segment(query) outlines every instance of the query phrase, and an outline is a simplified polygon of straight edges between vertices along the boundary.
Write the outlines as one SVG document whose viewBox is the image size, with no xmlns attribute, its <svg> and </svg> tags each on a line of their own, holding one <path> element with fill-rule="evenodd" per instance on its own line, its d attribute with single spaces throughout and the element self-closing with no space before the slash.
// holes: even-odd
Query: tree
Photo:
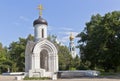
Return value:
<svg viewBox="0 0 120 81">
<path fill-rule="evenodd" d="M 81 61 L 79 56 L 77 55 L 76 57 L 72 59 L 73 63 L 72 62 L 72 67 L 76 69 L 74 70 L 79 70 L 80 69 L 80 65 Z"/>
<path fill-rule="evenodd" d="M 72 60 L 72 56 L 71 56 L 69 51 L 67 47 L 65 46 L 63 46 L 59 45 L 58 53 L 59 59 L 59 70 L 69 70 L 70 67 L 71 69 L 72 63 L 71 65 Z"/>
<path fill-rule="evenodd" d="M 12 42 L 9 47 L 9 51 L 10 59 L 13 63 L 12 66 L 14 66 L 10 69 L 13 71 L 24 71 L 25 63 L 24 65 L 25 59 L 25 49 L 26 43 L 26 39 L 22 38 L 19 38 L 19 41 L 15 42 Z M 17 68 L 17 69 L 16 70 L 16 68 Z"/>
<path fill-rule="evenodd" d="M 58 50 L 59 66 L 59 70 L 70 70 L 68 69 L 72 67 L 72 66 L 71 62 L 72 64 L 72 60 L 73 61 L 68 48 L 67 46 L 64 46 L 57 42 L 57 36 L 53 35 L 49 35 L 48 38 L 48 40 L 52 42 L 56 47 Z"/>
<path fill-rule="evenodd" d="M 86 26 L 83 32 L 79 33 L 77 37 L 78 37 L 81 39 L 77 42 L 79 43 L 79 47 L 81 52 L 81 58 L 83 63 L 85 64 L 86 62 L 88 63 L 88 67 L 92 69 L 101 68 L 105 70 L 105 71 L 109 71 L 112 70 L 117 71 L 117 69 L 120 65 L 120 59 L 119 61 L 120 55 L 120 48 L 119 50 L 120 46 L 120 12 L 118 11 L 113 11 L 115 12 L 104 14 L 106 15 L 102 16 L 98 14 L 94 16 L 94 14 L 91 18 L 90 22 L 88 22 L 87 21 Z"/>
<path fill-rule="evenodd" d="M 34 38 L 30 33 L 27 38 L 19 38 L 19 41 L 16 42 L 12 42 L 9 47 L 9 51 L 8 52 L 10 56 L 9 55 L 9 59 L 13 62 L 12 63 L 11 71 L 13 72 L 20 71 L 24 71 L 25 65 L 25 50 L 26 44 L 28 40 L 33 40 Z"/>
<path fill-rule="evenodd" d="M 6 51 L 3 47 L 1 43 L 0 44 L 0 62 L 6 60 L 6 56 L 4 55 L 6 55 Z"/>
<path fill-rule="evenodd" d="M 6 57 L 8 57 L 7 52 L 7 48 L 2 46 L 2 43 L 0 43 L 0 73 L 5 72 L 7 72 L 7 70 L 10 66 L 10 62 L 8 58 Z"/>
<path fill-rule="evenodd" d="M 27 35 L 29 36 L 26 38 L 19 38 L 19 40 L 15 42 L 12 42 L 7 49 L 6 47 L 4 51 L 3 50 L 3 49 L 1 50 L 6 53 L 1 53 L 3 54 L 1 55 L 0 53 L 0 58 L 1 58 L 0 60 L 3 60 L 3 62 L 0 61 L 0 65 L 2 69 L 2 72 L 7 72 L 7 69 L 10 68 L 10 71 L 13 72 L 17 72 L 24 71 L 25 65 L 25 49 L 27 41 L 29 40 L 33 41 L 34 39 L 35 38 L 31 35 Z M 52 42 L 57 48 L 58 49 L 59 67 L 60 70 L 68 70 L 72 67 L 73 67 L 77 66 L 78 69 L 78 64 L 80 64 L 75 60 L 73 60 L 70 54 L 69 49 L 65 46 L 63 46 L 59 43 L 58 43 L 56 39 L 57 39 L 57 36 L 51 35 L 49 35 L 48 38 L 48 40 Z M 2 47 L 2 45 L 0 45 L 0 50 Z"/>
</svg>

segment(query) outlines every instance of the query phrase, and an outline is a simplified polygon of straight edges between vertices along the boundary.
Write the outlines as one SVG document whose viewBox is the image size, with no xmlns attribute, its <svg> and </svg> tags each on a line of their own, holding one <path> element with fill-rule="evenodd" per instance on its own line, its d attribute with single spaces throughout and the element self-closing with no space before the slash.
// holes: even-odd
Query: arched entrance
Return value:
<svg viewBox="0 0 120 81">
<path fill-rule="evenodd" d="M 56 47 L 49 41 L 44 39 L 45 40 L 42 40 L 36 43 L 30 43 L 33 45 L 29 45 L 28 43 L 27 49 L 28 48 L 26 52 L 26 62 L 25 60 L 26 65 L 25 70 L 26 68 L 26 72 L 28 72 L 28 76 L 33 77 L 35 76 L 40 77 L 53 77 L 53 75 L 57 75 L 54 73 L 58 72 L 58 56 Z M 32 46 L 31 50 L 32 51 L 28 52 L 29 51 L 29 47 L 30 47 Z"/>
<path fill-rule="evenodd" d="M 47 72 L 49 70 L 48 63 L 48 51 L 44 49 L 40 52 L 40 67 L 41 69 L 45 69 Z"/>
</svg>

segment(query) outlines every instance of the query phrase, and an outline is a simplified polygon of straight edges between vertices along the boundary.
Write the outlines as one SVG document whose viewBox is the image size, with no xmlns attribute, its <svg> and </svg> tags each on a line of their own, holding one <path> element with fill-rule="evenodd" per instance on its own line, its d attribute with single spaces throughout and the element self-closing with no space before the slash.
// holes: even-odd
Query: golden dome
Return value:
<svg viewBox="0 0 120 81">
<path fill-rule="evenodd" d="M 74 37 L 72 33 L 71 33 L 69 38 L 71 42 L 74 38 Z"/>
</svg>

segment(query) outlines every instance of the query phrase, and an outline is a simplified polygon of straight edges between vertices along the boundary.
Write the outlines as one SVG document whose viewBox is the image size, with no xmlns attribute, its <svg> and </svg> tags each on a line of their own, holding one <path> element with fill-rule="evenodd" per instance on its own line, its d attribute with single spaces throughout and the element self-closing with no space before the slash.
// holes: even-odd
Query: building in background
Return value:
<svg viewBox="0 0 120 81">
<path fill-rule="evenodd" d="M 70 33 L 69 41 L 70 39 L 69 47 L 70 53 L 73 59 L 74 58 L 76 57 L 76 53 L 74 41 L 74 37 L 72 33 Z"/>
</svg>

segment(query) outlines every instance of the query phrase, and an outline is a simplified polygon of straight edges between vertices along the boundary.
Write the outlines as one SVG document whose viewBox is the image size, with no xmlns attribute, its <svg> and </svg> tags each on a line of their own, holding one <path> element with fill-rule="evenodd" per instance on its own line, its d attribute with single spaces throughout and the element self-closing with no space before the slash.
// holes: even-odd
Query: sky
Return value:
<svg viewBox="0 0 120 81">
<path fill-rule="evenodd" d="M 40 4 L 42 4 L 44 8 L 42 17 L 47 20 L 48 24 L 48 34 L 55 35 L 57 36 L 58 41 L 65 45 L 69 46 L 69 38 L 70 32 L 73 32 L 74 36 L 75 36 L 83 30 L 85 26 L 85 23 L 90 21 L 91 16 L 94 15 L 98 14 L 103 15 L 109 12 L 115 11 L 119 11 L 120 9 L 120 0 L 0 0 L 0 41 L 4 46 L 8 46 L 14 41 L 18 41 L 19 39 L 19 37 L 25 38 L 30 34 L 34 35 L 34 32 L 33 21 L 38 18 L 39 14 L 39 10 L 37 10 L 37 6 Z M 78 38 L 75 38 L 75 44 L 77 44 Z"/>
</svg>

